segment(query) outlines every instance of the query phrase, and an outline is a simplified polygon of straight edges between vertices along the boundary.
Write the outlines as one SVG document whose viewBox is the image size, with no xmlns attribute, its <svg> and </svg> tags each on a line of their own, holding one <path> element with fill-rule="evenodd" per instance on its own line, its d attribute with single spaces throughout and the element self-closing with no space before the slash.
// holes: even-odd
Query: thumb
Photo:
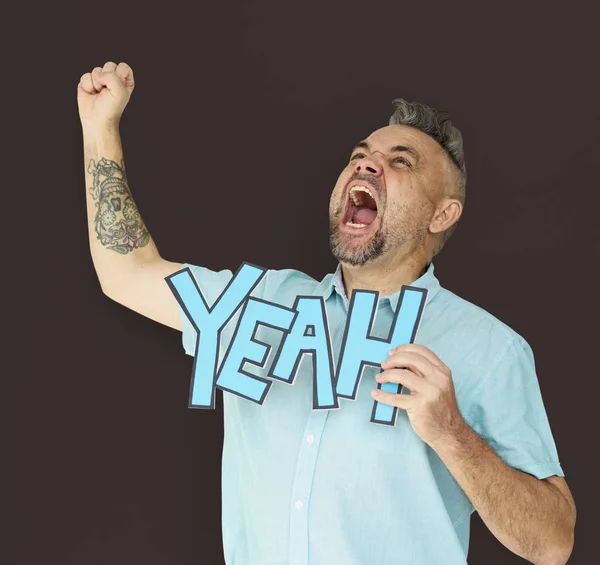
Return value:
<svg viewBox="0 0 600 565">
<path fill-rule="evenodd" d="M 97 81 L 100 85 L 104 86 L 108 89 L 111 94 L 116 95 L 124 88 L 120 78 L 112 71 L 105 72 L 101 71 L 96 74 Z"/>
</svg>

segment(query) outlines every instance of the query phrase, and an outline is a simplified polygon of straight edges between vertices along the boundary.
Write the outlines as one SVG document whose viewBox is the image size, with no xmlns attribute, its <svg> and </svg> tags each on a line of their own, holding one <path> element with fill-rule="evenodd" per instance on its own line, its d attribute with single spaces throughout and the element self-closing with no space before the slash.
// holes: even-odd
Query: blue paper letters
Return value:
<svg viewBox="0 0 600 565">
<path fill-rule="evenodd" d="M 273 380 L 293 384 L 303 355 L 311 355 L 313 370 L 313 409 L 339 409 L 338 397 L 355 400 L 364 366 L 378 367 L 392 347 L 407 343 L 413 343 L 425 303 L 426 289 L 403 286 L 387 339 L 371 336 L 377 308 L 379 292 L 356 289 L 352 294 L 339 359 L 335 368 L 325 301 L 323 297 L 298 296 L 292 309 L 249 296 L 267 271 L 263 268 L 244 262 L 212 307 L 208 305 L 190 269 L 186 268 L 164 278 L 197 334 L 189 406 L 196 408 L 215 408 L 214 390 L 218 388 L 260 404 L 264 402 Z M 284 336 L 265 380 L 244 370 L 244 363 L 263 369 L 271 346 L 262 342 L 255 336 L 259 325 L 281 331 Z M 374 401 L 371 422 L 389 425 L 395 424 L 397 408 Z M 221 332 L 241 306 L 241 311 L 227 351 L 218 368 L 218 356 Z M 386 383 L 377 387 L 398 394 L 399 384 Z"/>
</svg>

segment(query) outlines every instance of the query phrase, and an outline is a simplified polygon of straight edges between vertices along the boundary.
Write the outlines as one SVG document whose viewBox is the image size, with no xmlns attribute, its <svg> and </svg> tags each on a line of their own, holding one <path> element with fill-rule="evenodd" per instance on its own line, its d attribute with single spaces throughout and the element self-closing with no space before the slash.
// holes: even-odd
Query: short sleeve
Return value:
<svg viewBox="0 0 600 565">
<path fill-rule="evenodd" d="M 214 271 L 204 267 L 184 263 L 181 269 L 189 268 L 193 275 L 207 303 L 212 306 L 225 289 L 227 285 L 233 277 L 232 271 L 228 270 Z M 189 320 L 182 307 L 178 304 L 179 313 L 182 324 L 182 343 L 186 354 L 194 357 L 197 336 L 197 332 Z"/>
<path fill-rule="evenodd" d="M 512 467 L 533 475 L 540 479 L 553 475 L 564 476 L 558 457 L 557 451 L 544 405 L 536 372 L 532 349 L 521 336 L 514 338 L 475 392 L 463 416 L 468 425 L 474 429 L 496 452 L 504 462 Z"/>
</svg>

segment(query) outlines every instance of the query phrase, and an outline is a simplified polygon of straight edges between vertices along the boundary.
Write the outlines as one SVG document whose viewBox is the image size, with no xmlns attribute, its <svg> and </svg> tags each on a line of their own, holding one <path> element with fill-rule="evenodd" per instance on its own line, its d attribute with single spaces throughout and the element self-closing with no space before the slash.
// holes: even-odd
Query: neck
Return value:
<svg viewBox="0 0 600 565">
<path fill-rule="evenodd" d="M 383 257 L 362 266 L 354 266 L 342 263 L 342 273 L 346 296 L 350 299 L 353 290 L 374 290 L 379 292 L 381 297 L 388 296 L 400 290 L 403 285 L 409 285 L 423 275 L 432 259 L 431 257 L 417 256 L 413 255 L 409 256 L 396 255 L 393 261 L 386 261 Z"/>
</svg>

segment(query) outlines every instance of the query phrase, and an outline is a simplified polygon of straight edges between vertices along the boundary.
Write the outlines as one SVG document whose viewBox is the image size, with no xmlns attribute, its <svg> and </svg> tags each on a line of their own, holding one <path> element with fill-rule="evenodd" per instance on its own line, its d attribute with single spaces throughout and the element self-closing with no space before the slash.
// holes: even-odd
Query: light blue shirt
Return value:
<svg viewBox="0 0 600 565">
<path fill-rule="evenodd" d="M 226 565 L 465 565 L 469 542 L 470 515 L 475 509 L 436 453 L 414 433 L 405 411 L 398 409 L 394 427 L 370 422 L 377 368 L 365 367 L 355 401 L 339 398 L 340 409 L 313 410 L 312 358 L 304 355 L 293 385 L 275 380 L 262 405 L 224 391 L 224 440 L 222 464 L 222 527 Z M 431 262 L 428 270 L 410 286 L 428 289 L 426 303 L 414 342 L 429 348 L 451 369 L 458 403 L 466 423 L 482 436 L 507 464 L 541 479 L 553 475 L 564 476 L 543 403 L 530 346 L 519 334 L 484 310 L 441 287 Z M 295 269 L 269 270 L 251 295 L 291 308 L 297 295 L 324 296 L 336 365 L 349 305 L 338 270 L 325 276 L 320 282 Z M 230 269 L 217 272 L 187 263 L 208 303 L 212 305 L 234 275 Z M 245 366 L 249 373 L 266 378 L 283 336 L 280 330 L 259 326 L 255 338 L 272 346 L 264 368 Z M 401 291 L 380 299 L 373 334 L 386 338 Z M 185 353 L 194 356 L 197 334 L 180 307 Z M 223 332 L 218 363 L 224 356 L 237 320 L 235 316 Z"/>
</svg>

